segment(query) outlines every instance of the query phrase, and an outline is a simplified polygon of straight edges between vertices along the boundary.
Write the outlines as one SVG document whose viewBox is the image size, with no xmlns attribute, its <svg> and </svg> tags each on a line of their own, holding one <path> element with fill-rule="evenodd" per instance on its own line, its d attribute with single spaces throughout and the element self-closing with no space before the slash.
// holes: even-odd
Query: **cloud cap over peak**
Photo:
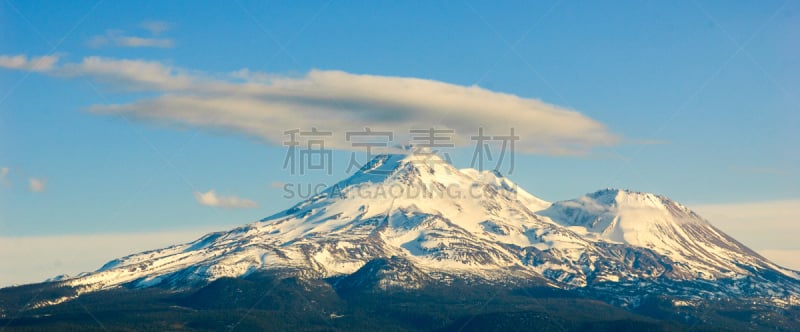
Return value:
<svg viewBox="0 0 800 332">
<path fill-rule="evenodd" d="M 155 92 L 155 96 L 137 100 L 128 104 L 94 105 L 89 110 L 102 114 L 123 114 L 139 119 L 188 126 L 195 126 L 258 137 L 270 143 L 280 145 L 287 141 L 286 131 L 295 130 L 307 131 L 313 128 L 333 133 L 325 139 L 325 147 L 349 149 L 354 147 L 345 134 L 370 128 L 375 131 L 392 131 L 395 135 L 389 146 L 409 143 L 409 130 L 434 128 L 452 130 L 450 140 L 441 143 L 453 143 L 457 146 L 475 145 L 471 137 L 477 135 L 480 127 L 487 136 L 509 135 L 511 127 L 519 138 L 515 143 L 517 151 L 536 154 L 565 155 L 585 154 L 593 148 L 617 144 L 621 139 L 608 130 L 605 125 L 576 111 L 534 99 L 489 90 L 476 86 L 464 86 L 428 79 L 358 74 L 332 70 L 312 70 L 301 76 L 292 77 L 243 69 L 232 73 L 208 73 L 177 68 L 155 61 L 86 57 L 80 62 L 65 64 L 48 72 L 68 77 L 83 76 L 105 83 L 118 90 Z"/>
</svg>

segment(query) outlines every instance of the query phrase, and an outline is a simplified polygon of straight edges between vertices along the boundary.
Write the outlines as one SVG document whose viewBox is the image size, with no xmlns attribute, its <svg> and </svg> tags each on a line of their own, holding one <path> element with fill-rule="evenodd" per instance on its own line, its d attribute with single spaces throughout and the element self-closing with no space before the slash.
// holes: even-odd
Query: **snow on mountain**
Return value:
<svg viewBox="0 0 800 332">
<path fill-rule="evenodd" d="M 353 273 L 371 259 L 381 257 L 410 256 L 423 265 L 453 269 L 495 269 L 516 264 L 515 254 L 502 247 L 487 242 L 499 242 L 528 246 L 530 242 L 526 233 L 527 229 L 555 228 L 552 224 L 542 225 L 539 217 L 517 198 L 542 205 L 547 203 L 519 189 L 508 180 L 476 171 L 463 173 L 435 155 L 418 154 L 404 155 L 380 155 L 352 176 L 312 198 L 265 219 L 230 231 L 210 234 L 194 242 L 129 256 L 111 262 L 92 275 L 72 280 L 68 284 L 102 288 L 130 283 L 140 286 L 149 286 L 163 281 L 200 282 L 226 276 L 239 276 L 257 269 L 280 269 L 302 271 L 319 277 Z"/>
<path fill-rule="evenodd" d="M 458 170 L 434 154 L 381 154 L 353 175 L 317 195 L 262 220 L 227 231 L 209 234 L 193 242 L 127 256 L 110 262 L 96 272 L 60 281 L 83 292 L 119 286 L 140 287 L 154 286 L 185 287 L 225 277 L 239 277 L 262 269 L 310 278 L 342 277 L 342 285 L 368 284 L 378 288 L 397 287 L 417 288 L 431 280 L 459 277 L 479 278 L 488 282 L 515 279 L 543 279 L 557 287 L 606 287 L 610 284 L 631 285 L 643 281 L 656 283 L 727 279 L 740 281 L 725 289 L 734 295 L 757 291 L 780 295 L 800 293 L 795 272 L 778 267 L 721 232 L 687 208 L 662 196 L 619 190 L 603 190 L 569 201 L 550 203 L 531 195 L 495 171 Z"/>
<path fill-rule="evenodd" d="M 561 225 L 577 229 L 587 237 L 639 247 L 648 248 L 673 260 L 677 269 L 706 278 L 734 278 L 748 273 L 747 267 L 774 268 L 775 266 L 759 255 L 714 227 L 707 221 L 684 206 L 665 197 L 652 194 L 613 189 L 606 189 L 572 200 L 556 203 L 539 214 L 549 217 Z M 793 271 L 782 270 L 786 275 L 794 277 Z"/>
</svg>

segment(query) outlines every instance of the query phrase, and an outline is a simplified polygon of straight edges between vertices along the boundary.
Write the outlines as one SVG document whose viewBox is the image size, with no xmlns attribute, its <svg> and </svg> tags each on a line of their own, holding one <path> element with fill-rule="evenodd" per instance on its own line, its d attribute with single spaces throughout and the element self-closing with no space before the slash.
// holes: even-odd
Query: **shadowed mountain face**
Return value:
<svg viewBox="0 0 800 332">
<path fill-rule="evenodd" d="M 573 200 L 551 203 L 533 196 L 496 172 L 481 172 L 473 169 L 459 170 L 433 154 L 398 154 L 378 156 L 355 174 L 311 198 L 264 219 L 227 231 L 211 233 L 193 242 L 127 256 L 110 262 L 95 272 L 47 283 L 48 288 L 67 290 L 35 301 L 31 306 L 44 307 L 67 301 L 83 294 L 123 287 L 136 289 L 151 288 L 180 290 L 197 289 L 222 278 L 241 278 L 260 273 L 312 282 L 324 280 L 341 293 L 415 291 L 450 285 L 479 285 L 511 289 L 530 285 L 563 290 L 631 308 L 641 307 L 650 297 L 667 296 L 671 302 L 690 305 L 702 300 L 747 298 L 778 306 L 789 306 L 799 301 L 800 285 L 798 273 L 773 264 L 712 226 L 685 206 L 658 195 L 611 189 L 598 191 Z"/>
</svg>

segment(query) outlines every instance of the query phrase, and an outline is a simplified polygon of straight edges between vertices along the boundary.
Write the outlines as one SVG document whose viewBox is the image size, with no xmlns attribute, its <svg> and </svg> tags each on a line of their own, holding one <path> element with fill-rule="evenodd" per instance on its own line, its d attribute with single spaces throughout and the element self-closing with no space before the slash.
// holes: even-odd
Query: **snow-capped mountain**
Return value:
<svg viewBox="0 0 800 332">
<path fill-rule="evenodd" d="M 121 286 L 136 287 L 162 286 L 180 288 L 205 283 L 223 277 L 240 277 L 256 271 L 270 271 L 313 279 L 332 278 L 342 287 L 419 288 L 430 282 L 446 282 L 458 278 L 498 284 L 535 280 L 559 288 L 626 294 L 625 288 L 641 296 L 653 292 L 672 292 L 678 297 L 709 297 L 746 296 L 796 299 L 800 291 L 800 274 L 775 265 L 728 236 L 684 206 L 658 195 L 611 189 L 599 191 L 574 200 L 550 203 L 531 195 L 495 171 L 459 170 L 433 154 L 390 154 L 377 157 L 352 176 L 309 199 L 267 218 L 227 231 L 212 233 L 189 243 L 136 254 L 111 261 L 95 272 L 54 282 L 77 288 L 79 293 Z"/>
<path fill-rule="evenodd" d="M 796 273 L 778 267 L 713 226 L 707 221 L 686 207 L 665 197 L 648 193 L 641 193 L 615 189 L 606 189 L 572 200 L 554 203 L 551 207 L 539 213 L 564 226 L 579 231 L 584 237 L 649 249 L 672 260 L 674 277 L 689 278 L 695 275 L 699 278 L 709 279 L 720 278 L 734 278 L 748 274 L 749 268 L 773 269 L 789 276 L 795 277 Z"/>
</svg>

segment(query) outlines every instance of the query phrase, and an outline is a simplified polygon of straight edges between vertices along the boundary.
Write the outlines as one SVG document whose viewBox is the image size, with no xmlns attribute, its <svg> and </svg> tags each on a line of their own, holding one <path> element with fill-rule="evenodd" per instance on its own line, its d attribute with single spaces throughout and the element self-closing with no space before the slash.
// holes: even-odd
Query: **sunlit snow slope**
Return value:
<svg viewBox="0 0 800 332">
<path fill-rule="evenodd" d="M 194 242 L 127 256 L 110 262 L 98 271 L 59 282 L 80 288 L 82 292 L 119 286 L 140 287 L 154 286 L 183 287 L 204 283 L 222 277 L 239 277 L 261 269 L 310 278 L 321 278 L 354 275 L 357 271 L 374 267 L 376 260 L 405 266 L 392 276 L 382 275 L 381 287 L 419 288 L 423 281 L 464 276 L 497 283 L 515 279 L 540 279 L 562 288 L 590 288 L 596 285 L 628 285 L 641 281 L 670 285 L 696 281 L 731 280 L 730 286 L 721 286 L 732 295 L 763 293 L 774 297 L 798 294 L 798 273 L 778 267 L 715 228 L 687 208 L 662 196 L 612 189 L 595 192 L 574 200 L 550 203 L 533 196 L 496 172 L 457 169 L 433 154 L 393 154 L 379 156 L 352 176 L 325 191 L 286 210 L 259 221 L 228 231 L 209 234 Z"/>
</svg>

